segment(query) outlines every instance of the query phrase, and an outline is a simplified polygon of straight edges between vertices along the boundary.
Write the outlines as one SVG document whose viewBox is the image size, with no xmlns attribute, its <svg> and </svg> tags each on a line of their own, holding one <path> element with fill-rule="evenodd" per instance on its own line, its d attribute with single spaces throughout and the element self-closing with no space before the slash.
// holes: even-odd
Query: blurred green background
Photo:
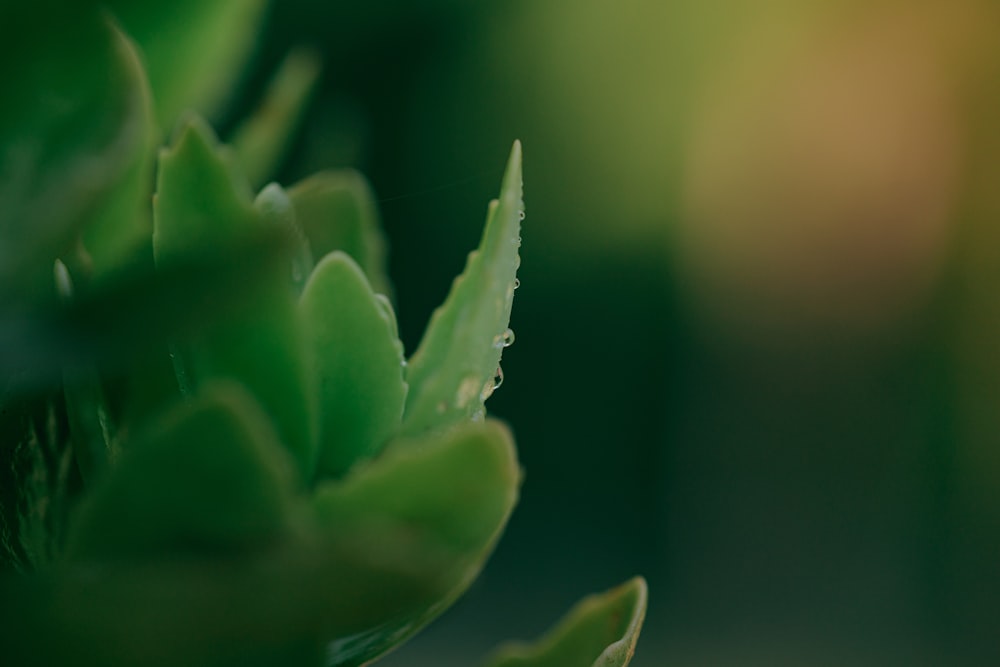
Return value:
<svg viewBox="0 0 1000 667">
<path fill-rule="evenodd" d="M 521 282 L 512 322 L 518 342 L 504 357 L 505 383 L 488 407 L 514 426 L 526 475 L 521 505 L 485 574 L 456 609 L 384 664 L 469 664 L 499 637 L 536 635 L 579 595 L 641 572 L 650 580 L 651 606 L 635 665 L 890 665 L 995 664 L 1000 603 L 1000 178 L 999 10 L 994 3 L 683 0 L 461 2 L 453 1 L 340 3 L 299 0 L 275 3 L 250 76 L 237 98 L 246 102 L 292 44 L 311 43 L 325 57 L 324 77 L 282 176 L 287 183 L 322 166 L 355 165 L 373 180 L 389 237 L 403 340 L 412 352 L 424 324 L 476 242 L 511 140 L 524 141 L 526 204 Z"/>
<path fill-rule="evenodd" d="M 504 356 L 505 383 L 487 407 L 514 427 L 526 476 L 522 501 L 491 563 L 465 599 L 384 665 L 470 665 L 500 638 L 538 635 L 579 597 L 641 572 L 650 580 L 651 604 L 635 665 L 983 665 L 1000 663 L 1000 266 L 1000 9 L 990 0 L 925 1 L 547 0 L 492 2 L 373 0 L 367 3 L 287 0 L 273 3 L 248 73 L 215 120 L 226 137 L 292 46 L 312 45 L 324 59 L 322 80 L 278 179 L 289 184 L 323 167 L 356 166 L 372 179 L 388 236 L 401 332 L 408 354 L 476 242 L 512 140 L 524 142 L 526 205 L 519 288 L 512 321 L 518 342 Z M 183 26 L 166 26 L 164 34 L 184 40 Z"/>
</svg>

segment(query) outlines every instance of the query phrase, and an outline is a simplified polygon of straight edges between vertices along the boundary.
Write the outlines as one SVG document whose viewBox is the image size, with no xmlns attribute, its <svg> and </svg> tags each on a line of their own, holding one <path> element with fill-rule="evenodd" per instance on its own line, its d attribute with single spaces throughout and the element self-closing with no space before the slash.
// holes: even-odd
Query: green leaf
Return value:
<svg viewBox="0 0 1000 667">
<path fill-rule="evenodd" d="M 52 261 L 70 249 L 82 231 L 99 213 L 113 191 L 125 180 L 147 133 L 146 92 L 134 54 L 127 42 L 98 9 L 87 3 L 63 8 L 63 15 L 55 18 L 41 11 L 5 9 L 0 21 L 0 35 L 4 57 L 0 59 L 0 80 L 4 80 L 4 104 L 0 106 L 0 290 L 17 290 L 31 299 L 54 298 L 51 287 Z"/>
<path fill-rule="evenodd" d="M 1 563 L 12 566 L 24 574 L 49 566 L 58 554 L 63 543 L 70 502 L 67 492 L 72 469 L 72 452 L 65 445 L 59 428 L 54 396 L 12 397 L 4 396 L 2 430 L 4 451 L 0 459 L 4 463 L 0 535 Z"/>
<path fill-rule="evenodd" d="M 98 282 L 108 277 L 140 249 L 147 249 L 152 228 L 151 211 L 152 182 L 158 133 L 148 81 L 134 43 L 116 28 L 117 35 L 122 44 L 123 58 L 127 60 L 134 73 L 136 85 L 141 93 L 141 108 L 134 122 L 141 123 L 141 136 L 133 148 L 126 170 L 116 188 L 112 190 L 84 231 L 82 239 L 88 265 L 88 282 Z"/>
<path fill-rule="evenodd" d="M 519 263 L 520 221 L 523 214 L 521 156 L 520 142 L 515 142 L 504 177 L 499 200 L 491 203 L 483 236 L 478 249 L 470 254 L 463 274 L 456 279 L 444 304 L 435 311 L 419 346 L 409 361 L 406 378 L 410 386 L 403 426 L 404 433 L 415 433 L 482 414 L 484 402 L 493 391 L 503 348 L 509 339 L 508 326 Z"/>
<path fill-rule="evenodd" d="M 290 141 L 299 125 L 321 72 L 319 54 L 307 49 L 296 49 L 285 58 L 271 82 L 259 107 L 233 133 L 231 142 L 252 185 L 261 185 L 276 172 L 287 152 Z"/>
<path fill-rule="evenodd" d="M 335 639 L 328 653 L 332 665 L 361 665 L 402 642 L 447 608 L 475 579 L 500 535 L 516 501 L 520 476 L 509 431 L 495 421 L 462 424 L 445 433 L 407 442 L 394 441 L 380 458 L 340 482 L 329 482 L 318 487 L 313 503 L 329 542 L 330 562 L 324 574 L 331 589 L 325 614 L 327 637 Z"/>
<path fill-rule="evenodd" d="M 266 223 L 282 231 L 292 241 L 293 251 L 290 261 L 289 275 L 293 289 L 300 294 L 314 267 L 312 255 L 308 240 L 297 223 L 294 207 L 286 192 L 276 183 L 270 183 L 262 190 L 254 201 L 254 206 Z"/>
<path fill-rule="evenodd" d="M 231 153 L 217 146 L 214 136 L 204 123 L 194 120 L 184 126 L 174 146 L 161 154 L 157 194 L 154 209 L 154 252 L 158 268 L 172 268 L 194 252 L 215 251 L 221 264 L 233 250 L 233 243 L 276 227 L 296 250 L 281 272 L 270 277 L 254 296 L 256 301 L 253 311 L 216 323 L 178 352 L 178 365 L 182 370 L 182 379 L 195 389 L 202 383 L 218 379 L 234 379 L 244 384 L 263 406 L 274 421 L 278 434 L 297 462 L 304 481 L 311 478 L 315 463 L 317 440 L 315 388 L 294 287 L 296 265 L 303 276 L 309 267 L 301 265 L 302 251 L 293 223 L 283 218 L 291 209 L 275 201 L 283 196 L 279 188 L 263 195 L 256 209 L 252 203 L 249 187 L 233 165 Z"/>
<path fill-rule="evenodd" d="M 351 256 L 364 272 L 376 293 L 391 295 L 391 288 L 387 273 L 385 243 L 378 218 L 377 208 L 370 186 L 362 175 L 352 170 L 319 172 L 291 187 L 289 193 L 295 208 L 298 223 L 308 238 L 314 257 L 321 258 L 335 250 L 341 250 Z"/>
<path fill-rule="evenodd" d="M 404 357 L 391 311 L 374 293 L 359 266 L 346 254 L 338 251 L 329 254 L 316 267 L 301 297 L 300 307 L 303 312 L 319 384 L 320 440 L 317 476 L 339 477 L 358 461 L 376 455 L 386 440 L 396 432 L 401 421 L 407 388 L 403 378 Z"/>
<path fill-rule="evenodd" d="M 485 663 L 485 667 L 625 667 L 632 658 L 645 615 L 647 602 L 647 587 L 643 578 L 637 577 L 610 591 L 589 597 L 578 603 L 548 635 L 538 642 L 530 645 L 513 643 L 501 649 Z"/>
<path fill-rule="evenodd" d="M 492 549 L 516 501 L 519 473 L 508 431 L 496 422 L 464 424 L 442 436 L 392 446 L 383 456 L 341 482 L 326 482 L 285 534 L 283 515 L 268 500 L 288 486 L 273 471 L 281 466 L 267 423 L 248 397 L 235 389 L 216 393 L 204 407 L 186 405 L 173 413 L 175 428 L 124 453 L 120 470 L 83 510 L 77 532 L 96 531 L 87 538 L 98 554 L 110 551 L 101 545 L 119 543 L 117 554 L 154 544 L 180 524 L 190 546 L 207 530 L 202 546 L 219 548 L 212 557 L 137 560 L 125 567 L 75 566 L 69 563 L 34 578 L 0 579 L 0 617 L 17 617 L 17 624 L 0 623 L 0 642 L 15 665 L 141 665 L 152 667 L 174 665 L 321 664 L 321 648 L 327 641 L 326 665 L 359 666 L 399 644 L 437 615 L 468 587 Z M 266 548 L 258 540 L 278 533 L 287 538 Z M 261 547 L 225 553 L 236 544 Z M 201 507 L 206 517 L 189 511 L 191 507 Z M 176 541 L 163 546 L 178 554 Z"/>
<path fill-rule="evenodd" d="M 173 409 L 124 446 L 119 465 L 90 493 L 73 524 L 67 551 L 71 560 L 86 562 L 169 558 L 173 556 L 233 553 L 274 542 L 287 529 L 292 470 L 272 427 L 255 400 L 236 384 L 220 384 L 205 387 L 196 398 Z"/>
<path fill-rule="evenodd" d="M 110 371 L 132 370 L 135 364 L 150 366 L 136 357 L 164 353 L 167 340 L 185 341 L 221 321 L 246 315 L 259 307 L 258 295 L 263 285 L 273 282 L 277 271 L 287 271 L 289 239 L 277 229 L 267 229 L 233 241 L 223 257 L 215 248 L 192 249 L 188 254 L 154 272 L 151 260 L 123 267 L 67 304 L 46 304 L 0 310 L 0 376 L 7 377 L 18 390 L 59 382 L 65 366 L 97 364 Z"/>
<path fill-rule="evenodd" d="M 214 133 L 204 121 L 194 116 L 189 116 L 179 130 L 172 146 L 161 150 L 160 154 L 154 211 L 153 251 L 158 267 L 183 260 L 189 252 L 203 248 L 214 248 L 221 252 L 232 239 L 248 235 L 264 227 L 261 217 L 254 209 L 252 191 L 244 176 L 240 173 L 231 150 L 219 145 Z"/>
<path fill-rule="evenodd" d="M 154 95 L 158 119 L 167 127 L 174 123 L 183 111 L 192 109 L 202 114 L 211 115 L 217 112 L 236 82 L 236 75 L 249 54 L 268 3 L 264 0 L 111 0 L 109 6 L 141 48 Z"/>
</svg>

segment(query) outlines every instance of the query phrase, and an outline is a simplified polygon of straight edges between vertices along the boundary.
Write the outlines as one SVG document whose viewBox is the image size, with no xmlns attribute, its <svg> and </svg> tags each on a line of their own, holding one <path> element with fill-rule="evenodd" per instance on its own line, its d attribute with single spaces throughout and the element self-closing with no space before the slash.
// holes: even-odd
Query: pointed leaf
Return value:
<svg viewBox="0 0 1000 667">
<path fill-rule="evenodd" d="M 486 667 L 625 667 L 631 660 L 646 612 L 647 588 L 644 580 L 638 577 L 610 591 L 584 599 L 545 637 L 535 644 L 511 644 L 500 649 L 495 656 L 486 662 Z"/>
<path fill-rule="evenodd" d="M 219 144 L 212 129 L 200 118 L 192 116 L 180 128 L 172 145 L 160 152 L 154 211 L 153 249 L 158 267 L 182 260 L 192 250 L 207 248 L 223 249 L 232 239 L 245 236 L 264 227 L 264 223 L 253 207 L 251 188 L 237 168 L 232 152 Z"/>
<path fill-rule="evenodd" d="M 406 378 L 410 385 L 403 427 L 404 433 L 414 433 L 482 414 L 484 401 L 492 393 L 506 336 L 519 264 L 520 222 L 523 212 L 520 144 L 515 142 L 507 167 L 498 201 L 492 203 L 480 246 L 470 255 L 463 274 L 456 279 L 444 304 L 434 312 L 420 345 L 409 361 Z"/>
<path fill-rule="evenodd" d="M 257 187 L 274 175 L 289 148 L 290 141 L 298 127 L 318 80 L 321 69 L 318 53 L 305 49 L 296 49 L 285 58 L 271 82 L 259 107 L 236 129 L 231 138 L 231 142 L 251 183 Z"/>
<path fill-rule="evenodd" d="M 215 324 L 178 354 L 178 365 L 184 369 L 184 379 L 195 389 L 204 382 L 221 378 L 242 382 L 261 403 L 274 422 L 280 438 L 297 461 L 303 479 L 310 479 L 315 465 L 316 445 L 316 421 L 314 379 L 310 371 L 302 323 L 292 282 L 298 255 L 293 255 L 282 272 L 269 278 L 256 295 L 254 310 Z M 196 119 L 184 126 L 174 147 L 162 152 L 154 213 L 154 251 L 158 268 L 173 268 L 195 252 L 216 251 L 221 264 L 241 239 L 277 227 L 284 236 L 294 236 L 294 228 L 281 221 L 281 207 L 273 204 L 281 189 L 268 195 L 258 209 L 251 203 L 249 187 L 233 165 L 230 153 L 218 147 L 209 128 Z"/>
<path fill-rule="evenodd" d="M 325 257 L 315 269 L 301 298 L 300 307 L 303 312 L 319 385 L 320 442 L 317 472 L 319 476 L 340 476 L 358 461 L 375 455 L 400 425 L 407 387 L 403 379 L 403 355 L 391 311 L 376 297 L 362 271 L 349 256 L 341 252 L 333 252 Z"/>
<path fill-rule="evenodd" d="M 328 639 L 335 639 L 328 652 L 330 665 L 361 665 L 404 641 L 449 606 L 474 580 L 499 536 L 516 501 L 520 475 L 508 430 L 494 421 L 463 424 L 443 434 L 411 442 L 394 442 L 380 458 L 342 481 L 319 486 L 313 503 L 331 546 L 326 578 L 330 591 L 324 616 Z"/>
<path fill-rule="evenodd" d="M 378 218 L 377 206 L 366 179 L 354 170 L 318 173 L 291 187 L 289 193 L 296 211 L 298 223 L 308 238 L 314 258 L 321 258 L 335 250 L 340 250 L 351 256 L 363 270 L 376 293 L 391 295 L 391 288 L 387 273 L 385 244 Z"/>
<path fill-rule="evenodd" d="M 291 484 L 290 465 L 267 418 L 250 395 L 235 383 L 207 386 L 196 399 L 176 407 L 125 446 L 119 466 L 88 497 L 75 520 L 68 549 L 72 561 L 97 561 L 142 558 L 162 559 L 171 555 L 234 552 L 273 541 L 286 529 Z"/>
</svg>

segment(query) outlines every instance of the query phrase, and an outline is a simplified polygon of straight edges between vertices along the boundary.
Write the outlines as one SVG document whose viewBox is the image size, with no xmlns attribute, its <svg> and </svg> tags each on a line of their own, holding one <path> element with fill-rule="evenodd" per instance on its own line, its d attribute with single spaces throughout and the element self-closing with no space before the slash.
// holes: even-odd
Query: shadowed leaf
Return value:
<svg viewBox="0 0 1000 667">
<path fill-rule="evenodd" d="M 148 124 L 148 99 L 141 72 L 131 47 L 101 11 L 84 2 L 81 6 L 62 7 L 64 15 L 55 20 L 43 12 L 6 10 L 0 17 L 0 37 L 5 57 L 0 60 L 0 78 L 5 84 L 4 104 L 0 106 L 0 292 L 16 292 L 36 301 L 54 298 L 51 277 L 53 260 L 68 251 L 109 200 L 112 192 L 126 179 L 138 153 L 143 150 Z"/>
</svg>

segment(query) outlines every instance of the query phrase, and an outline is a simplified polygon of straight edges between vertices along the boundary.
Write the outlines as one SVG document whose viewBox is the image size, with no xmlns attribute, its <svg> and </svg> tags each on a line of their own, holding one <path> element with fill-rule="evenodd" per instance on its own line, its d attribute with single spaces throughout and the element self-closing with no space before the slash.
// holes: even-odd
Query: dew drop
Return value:
<svg viewBox="0 0 1000 667">
<path fill-rule="evenodd" d="M 513 330 L 509 327 L 505 329 L 502 335 L 502 343 L 504 348 L 510 347 L 515 341 L 515 334 Z"/>
<path fill-rule="evenodd" d="M 525 219 L 526 215 L 524 210 L 520 210 L 519 213 L 519 218 L 522 222 Z"/>
<path fill-rule="evenodd" d="M 516 289 L 520 287 L 520 280 L 517 278 L 515 278 L 513 283 L 514 289 Z"/>
<path fill-rule="evenodd" d="M 485 401 L 492 396 L 495 391 L 502 385 L 504 378 L 502 368 L 498 365 L 493 379 L 488 381 L 484 384 L 481 392 L 480 393 L 480 400 Z"/>
<path fill-rule="evenodd" d="M 60 297 L 65 300 L 71 299 L 73 295 L 73 284 L 71 276 L 65 263 L 56 258 L 53 268 L 53 272 L 56 289 Z"/>
</svg>

